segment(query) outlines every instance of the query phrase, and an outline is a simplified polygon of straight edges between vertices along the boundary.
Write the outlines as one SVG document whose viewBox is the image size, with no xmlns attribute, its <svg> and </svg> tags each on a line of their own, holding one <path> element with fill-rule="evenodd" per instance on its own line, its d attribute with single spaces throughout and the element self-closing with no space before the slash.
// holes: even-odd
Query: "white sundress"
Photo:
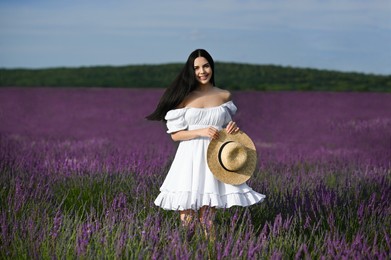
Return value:
<svg viewBox="0 0 391 260">
<path fill-rule="evenodd" d="M 184 141 L 180 141 L 175 157 L 164 181 L 160 189 L 160 193 L 154 202 L 158 206 L 167 210 L 182 210 L 191 209 L 196 210 L 205 205 L 218 208 L 228 208 L 232 206 L 249 206 L 264 200 L 265 195 L 256 192 L 245 183 L 238 185 L 234 185 L 226 184 L 216 179 L 208 167 L 206 156 L 210 138 L 206 137 L 201 137 Z M 202 128 L 213 126 L 220 130 L 224 126 L 231 120 L 237 109 L 231 100 L 219 106 L 206 108 L 197 108 L 187 107 L 168 111 L 165 117 L 167 124 L 169 134 L 181 130 L 189 130 Z"/>
</svg>

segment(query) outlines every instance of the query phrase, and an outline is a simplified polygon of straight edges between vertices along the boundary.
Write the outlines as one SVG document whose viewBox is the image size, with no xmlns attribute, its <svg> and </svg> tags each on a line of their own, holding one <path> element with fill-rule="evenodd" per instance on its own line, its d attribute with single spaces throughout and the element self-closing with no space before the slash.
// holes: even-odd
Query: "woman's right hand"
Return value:
<svg viewBox="0 0 391 260">
<path fill-rule="evenodd" d="M 217 139 L 219 137 L 219 133 L 218 129 L 214 128 L 216 127 L 209 126 L 209 127 L 201 129 L 200 134 L 201 136 L 208 137 L 212 139 Z"/>
</svg>

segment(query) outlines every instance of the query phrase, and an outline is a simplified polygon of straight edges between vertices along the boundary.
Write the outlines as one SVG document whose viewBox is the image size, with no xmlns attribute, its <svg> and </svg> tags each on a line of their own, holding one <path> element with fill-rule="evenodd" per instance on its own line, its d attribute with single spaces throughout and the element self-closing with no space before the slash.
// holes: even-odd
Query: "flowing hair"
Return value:
<svg viewBox="0 0 391 260">
<path fill-rule="evenodd" d="M 212 57 L 206 50 L 202 49 L 195 49 L 189 56 L 184 66 L 173 82 L 167 87 L 160 100 L 154 112 L 146 117 L 148 120 L 165 121 L 164 117 L 168 111 L 177 108 L 189 93 L 196 89 L 198 82 L 195 75 L 194 68 L 194 62 L 196 58 L 200 57 L 204 57 L 209 63 L 211 67 L 212 71 L 212 75 L 210 81 L 214 87 L 215 84 L 214 79 L 214 62 Z"/>
</svg>

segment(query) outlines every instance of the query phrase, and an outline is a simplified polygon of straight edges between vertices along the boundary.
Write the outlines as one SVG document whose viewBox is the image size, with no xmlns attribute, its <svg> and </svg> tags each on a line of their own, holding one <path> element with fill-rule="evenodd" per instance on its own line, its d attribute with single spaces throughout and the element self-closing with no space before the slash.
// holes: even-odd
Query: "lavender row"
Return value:
<svg viewBox="0 0 391 260">
<path fill-rule="evenodd" d="M 249 184 L 256 190 L 268 196 L 264 203 L 246 209 L 234 208 L 218 211 L 216 241 L 209 241 L 195 223 L 195 232 L 181 228 L 177 213 L 158 209 L 152 203 L 164 178 L 175 151 L 175 145 L 166 133 L 164 124 L 145 121 L 144 116 L 150 112 L 162 90 L 88 89 L 27 89 L 9 88 L 0 90 L 0 194 L 1 258 L 63 258 L 67 257 L 106 258 L 199 259 L 264 258 L 371 258 L 386 259 L 390 253 L 391 201 L 390 139 L 391 95 L 371 93 L 304 93 L 234 92 L 234 100 L 239 109 L 235 119 L 243 130 L 251 136 L 256 144 L 259 156 L 259 168 Z"/>
</svg>

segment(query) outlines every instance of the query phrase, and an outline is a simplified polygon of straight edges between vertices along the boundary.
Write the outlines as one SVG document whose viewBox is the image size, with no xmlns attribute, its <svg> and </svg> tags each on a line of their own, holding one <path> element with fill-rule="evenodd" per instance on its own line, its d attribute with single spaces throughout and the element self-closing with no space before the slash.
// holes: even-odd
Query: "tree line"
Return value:
<svg viewBox="0 0 391 260">
<path fill-rule="evenodd" d="M 381 75 L 313 69 L 309 68 L 299 68 L 271 65 L 258 65 L 222 62 L 215 62 L 215 77 L 216 85 L 223 88 L 233 90 L 292 91 L 292 90 L 309 91 L 368 91 L 391 92 L 391 75 Z M 182 68 L 183 64 L 171 63 L 172 64 L 113 66 L 100 66 L 69 68 L 23 69 L 0 69 L 0 87 L 86 87 L 110 87 L 133 88 L 165 88 L 170 84 Z"/>
</svg>

